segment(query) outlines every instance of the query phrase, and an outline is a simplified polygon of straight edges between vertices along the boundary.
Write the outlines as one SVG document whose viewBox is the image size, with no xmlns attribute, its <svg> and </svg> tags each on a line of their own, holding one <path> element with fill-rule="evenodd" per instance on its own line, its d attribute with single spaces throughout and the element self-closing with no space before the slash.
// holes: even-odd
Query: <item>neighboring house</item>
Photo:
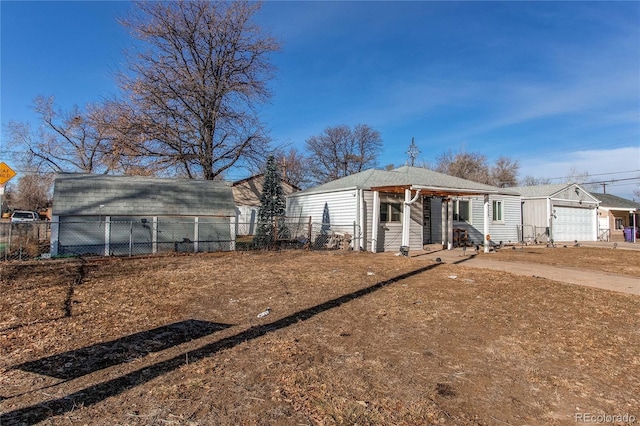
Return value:
<svg viewBox="0 0 640 426">
<path fill-rule="evenodd" d="M 414 250 L 423 248 L 425 244 L 442 243 L 443 247 L 450 248 L 463 242 L 479 244 L 483 244 L 488 234 L 493 242 L 517 242 L 520 222 L 520 195 L 509 189 L 499 188 L 454 177 L 423 168 L 405 166 L 389 171 L 371 169 L 287 196 L 287 217 L 298 217 L 301 223 L 307 223 L 309 216 L 316 227 L 322 227 L 325 233 L 332 233 L 336 228 L 353 234 L 352 247 L 374 252 L 387 251 L 398 251 L 402 245 Z M 485 244 L 485 250 L 489 250 L 489 244 Z"/>
<path fill-rule="evenodd" d="M 146 177 L 79 174 L 58 174 L 55 179 L 53 196 L 51 250 L 51 255 L 81 254 L 117 255 L 155 253 L 172 251 L 201 252 L 234 250 L 235 246 L 235 234 L 231 232 L 235 219 L 235 211 L 231 187 L 223 181 L 203 181 L 179 179 L 162 179 Z"/>
<path fill-rule="evenodd" d="M 609 194 L 597 193 L 591 192 L 591 195 L 598 199 L 600 203 L 598 210 L 598 225 L 599 227 L 598 240 L 620 242 L 625 241 L 625 228 L 636 228 L 640 222 L 639 220 L 640 210 L 640 204 L 630 200 Z M 633 232 L 629 235 L 633 238 Z"/>
<path fill-rule="evenodd" d="M 599 201 L 577 183 L 565 184 L 557 184 L 516 187 L 510 189 L 518 192 L 522 198 L 522 236 L 524 241 L 535 240 L 541 242 L 550 239 L 557 241 L 596 241 L 598 237 L 597 209 Z"/>
<path fill-rule="evenodd" d="M 238 229 L 238 235 L 254 235 L 257 221 L 258 210 L 261 204 L 260 200 L 262 193 L 264 181 L 264 174 L 258 174 L 232 183 L 233 196 L 236 207 L 236 214 Z M 281 184 L 285 197 L 300 190 L 298 187 L 282 180 Z"/>
</svg>

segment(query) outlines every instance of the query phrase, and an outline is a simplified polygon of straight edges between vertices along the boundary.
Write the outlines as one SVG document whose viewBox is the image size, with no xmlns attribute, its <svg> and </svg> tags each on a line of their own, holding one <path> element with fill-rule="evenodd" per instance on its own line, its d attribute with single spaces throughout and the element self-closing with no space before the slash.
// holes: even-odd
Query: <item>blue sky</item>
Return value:
<svg viewBox="0 0 640 426">
<path fill-rule="evenodd" d="M 640 2 L 282 2 L 266 1 L 257 17 L 259 23 L 282 41 L 282 50 L 272 57 L 279 73 L 272 84 L 273 99 L 260 110 L 275 143 L 304 149 L 304 141 L 330 125 L 366 123 L 381 132 L 385 144 L 380 166 L 405 163 L 412 136 L 421 151 L 419 161 L 432 163 L 446 149 L 480 152 L 491 161 L 503 154 L 521 161 L 521 175 L 552 178 L 566 176 L 571 169 L 592 174 L 594 180 L 636 179 L 607 184 L 607 192 L 630 198 L 640 179 Z M 11 120 L 35 122 L 29 106 L 37 95 L 54 95 L 61 107 L 81 106 L 118 93 L 112 74 L 123 65 L 122 50 L 132 41 L 116 20 L 131 7 L 128 2 L 1 2 L 1 119 L 3 127 Z M 6 161 L 7 141 L 3 131 L 0 146 L 0 161 Z M 243 178 L 248 172 L 237 169 L 229 178 Z"/>
</svg>

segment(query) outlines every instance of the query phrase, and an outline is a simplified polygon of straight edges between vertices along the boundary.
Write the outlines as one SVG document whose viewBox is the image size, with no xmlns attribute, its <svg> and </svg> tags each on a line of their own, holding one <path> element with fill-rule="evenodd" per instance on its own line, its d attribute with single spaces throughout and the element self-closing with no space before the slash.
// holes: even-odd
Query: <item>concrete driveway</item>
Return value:
<svg viewBox="0 0 640 426">
<path fill-rule="evenodd" d="M 640 277 L 635 277 L 568 267 L 560 267 L 545 265 L 541 269 L 540 264 L 525 262 L 490 260 L 490 255 L 476 255 L 471 248 L 464 252 L 459 248 L 451 250 L 442 250 L 440 245 L 433 245 L 420 252 L 411 252 L 410 257 L 418 259 L 428 259 L 434 261 L 438 258 L 444 263 L 455 264 L 471 267 L 503 271 L 519 275 L 537 277 L 566 283 L 586 286 L 636 295 L 640 295 Z M 618 249 L 640 250 L 640 244 L 618 243 Z M 613 247 L 613 243 L 584 243 L 585 246 L 604 247 Z"/>
</svg>

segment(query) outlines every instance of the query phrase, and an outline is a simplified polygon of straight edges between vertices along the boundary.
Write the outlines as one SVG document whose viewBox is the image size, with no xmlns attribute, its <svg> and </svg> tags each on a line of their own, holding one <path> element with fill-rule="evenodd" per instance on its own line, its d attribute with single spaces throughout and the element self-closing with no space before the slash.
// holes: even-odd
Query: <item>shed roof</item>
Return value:
<svg viewBox="0 0 640 426">
<path fill-rule="evenodd" d="M 291 195 L 294 196 L 343 190 L 352 188 L 365 189 L 406 186 L 424 186 L 461 189 L 477 192 L 488 191 L 486 192 L 519 195 L 510 188 L 501 188 L 447 175 L 424 168 L 404 166 L 390 171 L 371 169 L 344 177 Z"/>
<path fill-rule="evenodd" d="M 167 179 L 133 176 L 117 176 L 86 174 L 57 174 L 54 183 L 54 198 L 52 214 L 57 216 L 72 215 L 105 215 L 136 216 L 140 215 L 163 216 L 235 216 L 235 208 L 231 188 L 228 183 L 221 181 L 205 181 L 181 179 Z"/>
<path fill-rule="evenodd" d="M 636 210 L 640 209 L 640 203 L 635 202 L 635 201 L 616 196 L 611 194 L 607 194 L 591 192 L 591 195 L 600 201 L 600 206 L 606 208 L 617 209 L 632 210 Z"/>
</svg>

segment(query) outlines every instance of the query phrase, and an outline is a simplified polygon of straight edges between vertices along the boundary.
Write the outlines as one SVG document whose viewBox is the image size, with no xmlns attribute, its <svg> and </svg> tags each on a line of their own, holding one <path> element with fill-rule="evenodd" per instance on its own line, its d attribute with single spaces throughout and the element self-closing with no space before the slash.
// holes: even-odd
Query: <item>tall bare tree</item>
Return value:
<svg viewBox="0 0 640 426">
<path fill-rule="evenodd" d="M 51 173 L 47 174 L 31 173 L 22 176 L 18 182 L 16 190 L 12 195 L 12 203 L 19 208 L 23 209 L 34 210 L 48 207 L 50 203 L 53 180 L 53 176 Z"/>
<path fill-rule="evenodd" d="M 56 107 L 54 98 L 39 96 L 34 101 L 34 110 L 40 119 L 40 126 L 34 131 L 28 123 L 10 122 L 7 127 L 10 140 L 17 146 L 17 160 L 28 168 L 42 172 L 70 172 L 107 173 L 118 167 L 118 162 L 112 146 L 112 136 L 106 128 L 99 126 L 96 120 L 103 116 L 102 105 L 88 105 L 84 110 L 74 107 L 68 111 L 64 111 Z"/>
<path fill-rule="evenodd" d="M 435 171 L 481 183 L 500 187 L 515 186 L 517 183 L 517 176 L 519 169 L 519 162 L 503 155 L 498 158 L 493 166 L 489 166 L 486 157 L 482 153 L 461 151 L 455 153 L 451 150 L 449 150 L 438 157 Z"/>
<path fill-rule="evenodd" d="M 505 156 L 500 156 L 490 169 L 491 184 L 500 187 L 512 187 L 517 186 L 517 177 L 520 165 L 518 160 L 515 160 Z"/>
<path fill-rule="evenodd" d="M 533 176 L 530 175 L 526 175 L 519 183 L 519 185 L 526 186 L 543 185 L 552 184 L 551 179 L 547 178 L 537 178 Z"/>
<path fill-rule="evenodd" d="M 490 169 L 485 156 L 479 153 L 462 151 L 455 153 L 450 149 L 439 156 L 437 162 L 435 170 L 441 173 L 470 180 L 481 183 L 487 184 L 491 183 Z"/>
<path fill-rule="evenodd" d="M 382 147 L 382 139 L 379 132 L 365 124 L 359 124 L 352 129 L 346 125 L 341 125 L 333 127 L 327 127 L 321 135 L 313 136 L 306 140 L 306 147 L 308 152 L 309 170 L 313 180 L 317 183 L 323 183 L 365 170 L 366 168 L 375 167 Z"/>
<path fill-rule="evenodd" d="M 306 188 L 310 182 L 308 160 L 294 148 L 290 148 L 289 150 L 280 150 L 275 156 L 275 161 L 281 171 L 282 180 L 299 188 Z"/>
<path fill-rule="evenodd" d="M 261 4 L 240 1 L 218 2 L 203 0 L 166 2 L 137 2 L 137 11 L 122 22 L 141 43 L 142 47 L 127 53 L 129 73 L 122 74 L 119 81 L 124 93 L 130 94 L 129 106 L 133 112 L 132 117 L 146 136 L 138 148 L 140 154 L 181 171 L 190 178 L 214 179 L 239 162 L 264 160 L 268 141 L 256 108 L 271 97 L 267 85 L 276 71 L 269 60 L 269 55 L 279 49 L 279 43 L 251 21 Z"/>
</svg>

